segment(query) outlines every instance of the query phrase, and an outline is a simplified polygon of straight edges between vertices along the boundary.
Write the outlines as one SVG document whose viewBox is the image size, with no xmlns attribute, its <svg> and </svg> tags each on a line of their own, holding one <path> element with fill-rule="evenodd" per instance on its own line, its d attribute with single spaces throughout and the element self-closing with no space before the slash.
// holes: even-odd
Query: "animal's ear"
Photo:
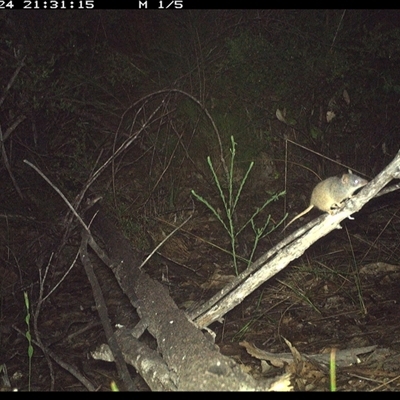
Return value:
<svg viewBox="0 0 400 400">
<path fill-rule="evenodd" d="M 349 174 L 343 174 L 341 180 L 344 185 L 348 184 L 349 180 Z"/>
<path fill-rule="evenodd" d="M 353 174 L 353 172 L 349 169 L 348 168 L 348 173 L 351 174 Z"/>
</svg>

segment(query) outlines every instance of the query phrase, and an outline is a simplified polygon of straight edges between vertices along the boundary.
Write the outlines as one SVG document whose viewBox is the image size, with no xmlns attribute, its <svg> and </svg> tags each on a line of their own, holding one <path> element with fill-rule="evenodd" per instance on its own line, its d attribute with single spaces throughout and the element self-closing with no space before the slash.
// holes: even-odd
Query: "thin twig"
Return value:
<svg viewBox="0 0 400 400">
<path fill-rule="evenodd" d="M 2 105 L 6 97 L 8 91 L 9 91 L 13 84 L 17 76 L 24 65 L 24 61 L 26 57 L 25 55 L 20 62 L 16 70 L 4 90 L 3 95 L 0 99 L 0 106 Z"/>
<path fill-rule="evenodd" d="M 40 275 L 39 298 L 36 307 L 33 313 L 33 325 L 36 339 L 39 345 L 42 350 L 48 364 L 50 373 L 51 380 L 50 391 L 54 391 L 55 378 L 53 366 L 50 359 L 48 353 L 43 351 L 44 347 L 43 342 L 42 344 L 40 333 L 38 327 L 38 323 L 41 307 L 44 301 L 43 295 L 44 291 L 44 287 L 47 276 L 52 259 L 53 253 L 50 257 L 46 267 L 44 276 L 43 277 L 40 271 Z"/>
<path fill-rule="evenodd" d="M 332 51 L 332 49 L 336 40 L 337 35 L 339 31 L 339 29 L 342 23 L 344 16 L 346 12 L 346 9 L 345 9 L 342 14 L 341 18 L 337 27 L 337 29 L 331 45 L 330 51 Z"/>
<path fill-rule="evenodd" d="M 160 242 L 146 258 L 141 264 L 139 267 L 139 269 L 141 269 L 157 251 L 171 236 L 183 226 L 191 219 L 193 214 L 192 214 L 180 225 L 173 230 L 167 237 Z"/>
<path fill-rule="evenodd" d="M 25 199 L 20 189 L 12 172 L 12 171 L 5 148 L 1 126 L 0 127 L 0 136 L 1 152 L 4 164 L 7 170 L 15 188 L 17 192 L 21 199 Z"/>
<path fill-rule="evenodd" d="M 32 339 L 32 343 L 41 348 L 42 352 L 48 354 L 55 362 L 67 371 L 86 387 L 87 390 L 92 391 L 96 391 L 96 389 L 89 380 L 86 379 L 76 368 L 65 362 L 61 359 L 52 351 L 46 347 L 42 345 L 42 347 L 36 340 Z M 17 327 L 13 325 L 13 328 L 19 333 L 25 337 L 25 334 Z"/>
<path fill-rule="evenodd" d="M 108 344 L 113 354 L 119 375 L 124 382 L 126 390 L 135 391 L 135 387 L 126 365 L 124 358 L 113 331 L 107 311 L 107 306 L 102 293 L 100 285 L 94 271 L 88 255 L 87 247 L 90 235 L 87 231 L 82 231 L 82 237 L 80 249 L 80 257 L 89 281 L 91 285 L 93 294 L 95 301 L 97 310 L 105 333 L 107 338 Z"/>
<path fill-rule="evenodd" d="M 47 177 L 34 165 L 25 159 L 25 160 L 22 161 L 27 164 L 35 170 L 41 176 L 42 176 L 45 181 L 59 194 L 66 204 L 70 209 L 86 231 L 90 233 L 90 230 L 74 208 L 65 196 Z"/>
</svg>

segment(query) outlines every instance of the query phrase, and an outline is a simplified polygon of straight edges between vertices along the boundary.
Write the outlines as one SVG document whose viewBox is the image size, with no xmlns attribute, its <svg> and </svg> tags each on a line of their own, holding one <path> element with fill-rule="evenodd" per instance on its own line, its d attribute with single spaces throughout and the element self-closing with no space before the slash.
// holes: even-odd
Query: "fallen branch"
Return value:
<svg viewBox="0 0 400 400">
<path fill-rule="evenodd" d="M 154 354 L 142 344 L 139 346 L 137 340 L 132 335 L 133 327 L 126 327 L 120 335 L 117 330 L 116 335 L 120 348 L 130 352 L 123 351 L 126 362 L 133 363 L 134 366 L 152 389 L 178 390 L 270 390 L 278 382 L 283 382 L 280 390 L 290 388 L 289 376 L 285 375 L 277 380 L 269 380 L 257 381 L 243 372 L 239 365 L 231 359 L 220 354 L 219 349 L 198 329 L 189 320 L 184 312 L 178 308 L 163 285 L 151 279 L 148 275 L 138 268 L 140 264 L 140 256 L 132 247 L 129 241 L 117 230 L 112 222 L 100 211 L 96 216 L 91 227 L 92 231 L 106 242 L 111 263 L 110 267 L 117 279 L 120 286 L 133 305 L 137 306 L 137 312 L 150 333 L 156 339 L 158 349 L 162 357 L 154 361 Z M 152 354 L 153 363 L 149 364 L 143 361 L 145 354 Z M 153 369 L 153 373 L 149 373 L 150 364 Z"/>
</svg>

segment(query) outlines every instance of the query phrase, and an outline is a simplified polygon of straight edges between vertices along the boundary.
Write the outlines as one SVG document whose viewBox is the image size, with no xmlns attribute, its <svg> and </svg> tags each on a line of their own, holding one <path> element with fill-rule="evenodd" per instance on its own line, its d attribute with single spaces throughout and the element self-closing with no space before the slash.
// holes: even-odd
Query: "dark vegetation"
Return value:
<svg viewBox="0 0 400 400">
<path fill-rule="evenodd" d="M 19 390 L 48 390 L 51 386 L 49 363 L 35 343 L 30 373 L 25 316 L 30 315 L 30 333 L 66 362 L 75 365 L 99 390 L 109 390 L 111 380 L 119 381 L 113 364 L 90 360 L 88 352 L 104 341 L 87 278 L 77 257 L 81 227 L 53 188 L 24 159 L 38 167 L 72 204 L 93 176 L 114 154 L 114 159 L 91 182 L 86 195 L 102 197 L 102 206 L 119 221 L 119 226 L 137 249 L 147 254 L 192 213 L 192 219 L 155 254 L 145 269 L 153 278 L 169 286 L 171 296 L 182 309 L 203 302 L 224 285 L 224 279 L 233 274 L 230 237 L 207 207 L 192 196 L 192 189 L 220 211 L 223 207 L 214 179 L 218 179 L 224 190 L 229 187 L 224 166 L 231 162 L 231 136 L 237 142 L 232 185 L 238 188 L 251 162 L 255 162 L 241 191 L 233 222 L 238 228 L 267 200 L 286 189 L 287 197 L 277 196 L 254 220 L 255 226 L 262 226 L 270 214 L 271 223 L 257 246 L 253 260 L 282 238 L 277 230 L 269 229 L 288 213 L 290 217 L 307 207 L 311 190 L 319 180 L 351 169 L 371 180 L 399 151 L 400 53 L 400 14 L 396 11 L 342 11 L 219 10 L 215 11 L 79 11 L 3 11 L 0 15 L 0 127 L 1 131 L 0 207 L 0 372 Z M 237 344 L 244 339 L 268 351 L 288 352 L 282 336 L 291 341 L 302 353 L 318 353 L 327 348 L 345 348 L 375 345 L 387 352 L 378 364 L 338 371 L 338 387 L 343 390 L 382 388 L 396 390 L 397 381 L 379 386 L 400 375 L 398 324 L 400 293 L 397 280 L 399 272 L 398 195 L 394 193 L 371 202 L 342 229 L 320 240 L 296 263 L 258 289 L 227 315 L 224 324 L 212 325 L 222 352 L 242 361 L 258 374 L 258 364 Z M 109 270 L 97 267 L 112 322 L 119 323 L 120 291 Z M 250 223 L 237 237 L 238 272 L 244 270 L 256 236 Z M 326 371 L 303 373 L 300 389 L 328 389 Z M 54 363 L 55 390 L 82 390 L 76 380 Z M 364 266 L 379 265 L 373 276 L 360 274 Z M 214 178 L 205 159 L 209 156 L 216 170 Z M 29 315 L 24 300 L 24 292 L 31 302 Z M 38 301 L 48 295 L 38 311 Z"/>
</svg>

